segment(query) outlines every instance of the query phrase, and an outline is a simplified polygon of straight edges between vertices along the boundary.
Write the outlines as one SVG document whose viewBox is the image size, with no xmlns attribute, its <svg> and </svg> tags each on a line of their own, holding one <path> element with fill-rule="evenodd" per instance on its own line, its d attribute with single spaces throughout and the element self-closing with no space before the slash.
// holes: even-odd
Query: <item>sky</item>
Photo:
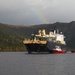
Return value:
<svg viewBox="0 0 75 75">
<path fill-rule="evenodd" d="M 23 25 L 33 25 L 42 24 L 46 24 L 58 22 L 68 22 L 75 21 L 75 0 L 0 0 L 0 23 L 10 24 Z"/>
</svg>

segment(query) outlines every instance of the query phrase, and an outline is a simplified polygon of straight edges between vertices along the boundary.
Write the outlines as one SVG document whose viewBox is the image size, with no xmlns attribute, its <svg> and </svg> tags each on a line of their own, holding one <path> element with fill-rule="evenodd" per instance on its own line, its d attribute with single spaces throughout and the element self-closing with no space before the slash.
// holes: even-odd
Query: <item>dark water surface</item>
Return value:
<svg viewBox="0 0 75 75">
<path fill-rule="evenodd" d="M 60 54 L 28 54 L 24 52 L 0 52 L 0 75 L 75 75 L 75 55 L 74 53 Z"/>
</svg>

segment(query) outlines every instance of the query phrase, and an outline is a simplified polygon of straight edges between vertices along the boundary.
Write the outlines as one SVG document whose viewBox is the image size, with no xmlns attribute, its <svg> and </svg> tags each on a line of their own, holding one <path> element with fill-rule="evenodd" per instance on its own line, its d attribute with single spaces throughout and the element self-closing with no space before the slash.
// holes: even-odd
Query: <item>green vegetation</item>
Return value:
<svg viewBox="0 0 75 75">
<path fill-rule="evenodd" d="M 24 38 L 25 37 L 22 37 L 15 27 L 13 28 L 9 26 L 2 24 L 0 24 L 0 51 L 25 51 L 25 48 L 22 42 Z"/>
<path fill-rule="evenodd" d="M 36 32 L 40 29 L 44 29 L 48 32 L 47 33 L 53 29 L 54 29 L 54 27 L 58 29 L 64 33 L 66 37 L 66 39 L 65 39 L 67 43 L 67 47 L 70 49 L 75 49 L 75 22 L 73 21 L 69 23 L 60 23 L 58 22 L 53 24 L 49 24 L 37 25 L 25 27 L 26 26 L 17 26 L 11 25 L 1 24 L 0 22 L 0 52 L 5 51 L 26 51 L 26 49 L 24 45 L 23 44 L 24 37 L 25 38 L 31 37 L 29 36 L 33 33 L 38 33 Z"/>
</svg>

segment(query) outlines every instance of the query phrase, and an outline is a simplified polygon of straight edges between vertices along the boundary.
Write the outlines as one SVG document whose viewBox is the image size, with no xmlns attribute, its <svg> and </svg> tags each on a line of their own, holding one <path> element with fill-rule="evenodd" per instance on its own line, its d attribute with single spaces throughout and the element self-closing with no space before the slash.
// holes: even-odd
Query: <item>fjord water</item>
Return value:
<svg viewBox="0 0 75 75">
<path fill-rule="evenodd" d="M 40 54 L 35 54 L 37 53 L 33 54 L 28 54 L 24 52 L 1 52 L 0 55 L 0 75 L 75 75 L 75 55 L 74 53 L 60 54 L 46 54 L 48 53 Z"/>
</svg>

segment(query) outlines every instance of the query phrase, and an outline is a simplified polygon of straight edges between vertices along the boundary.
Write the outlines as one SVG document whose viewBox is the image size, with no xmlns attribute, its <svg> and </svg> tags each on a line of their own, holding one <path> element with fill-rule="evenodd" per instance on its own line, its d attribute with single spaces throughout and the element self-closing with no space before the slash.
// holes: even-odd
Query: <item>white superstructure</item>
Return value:
<svg viewBox="0 0 75 75">
<path fill-rule="evenodd" d="M 61 31 L 59 34 L 59 30 L 55 30 L 48 33 L 50 34 L 46 34 L 45 30 L 39 30 L 38 34 L 35 35 L 36 38 L 44 38 L 42 37 L 47 38 L 51 39 L 49 40 L 51 41 L 58 42 L 62 44 L 66 44 L 64 39 L 65 37 L 62 33 Z"/>
</svg>

